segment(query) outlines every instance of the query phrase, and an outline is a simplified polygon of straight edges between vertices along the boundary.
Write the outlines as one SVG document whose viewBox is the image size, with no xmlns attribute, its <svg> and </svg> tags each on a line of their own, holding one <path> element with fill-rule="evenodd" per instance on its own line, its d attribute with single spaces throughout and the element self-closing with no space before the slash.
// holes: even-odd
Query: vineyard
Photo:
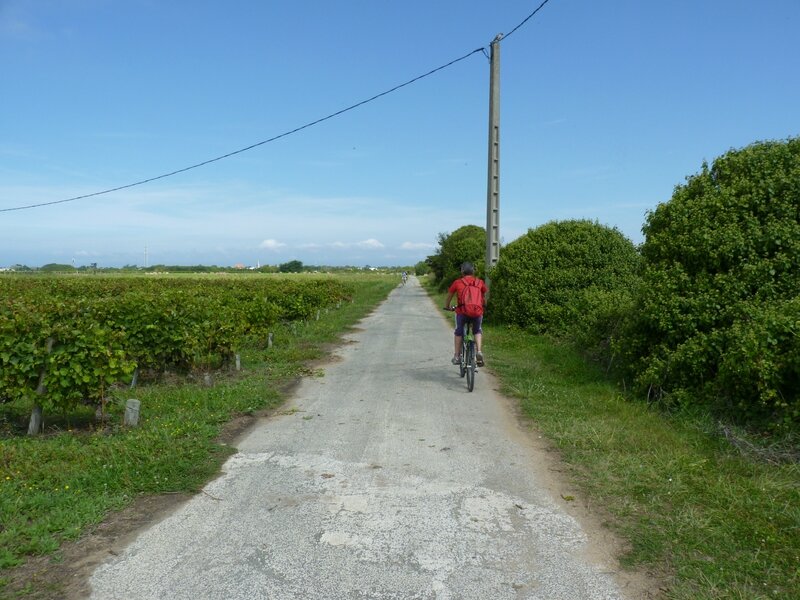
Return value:
<svg viewBox="0 0 800 600">
<path fill-rule="evenodd" d="M 340 279 L 259 277 L 213 279 L 207 278 L 141 277 L 2 277 L 0 285 L 0 403 L 22 402 L 66 413 L 82 403 L 101 404 L 112 386 L 129 384 L 137 373 L 148 372 L 210 370 L 230 364 L 238 348 L 248 342 L 264 342 L 275 323 L 307 320 L 351 297 L 353 287 Z"/>
</svg>

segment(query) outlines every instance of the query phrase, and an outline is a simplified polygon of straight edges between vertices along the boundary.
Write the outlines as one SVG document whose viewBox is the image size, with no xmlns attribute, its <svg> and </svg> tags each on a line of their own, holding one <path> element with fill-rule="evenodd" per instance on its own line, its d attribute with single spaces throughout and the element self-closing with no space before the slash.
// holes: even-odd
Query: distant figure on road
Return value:
<svg viewBox="0 0 800 600">
<path fill-rule="evenodd" d="M 456 328 L 454 332 L 454 355 L 451 363 L 459 365 L 462 340 L 464 333 L 464 327 L 467 321 L 472 321 L 477 353 L 476 361 L 478 366 L 484 366 L 484 357 L 482 351 L 482 328 L 483 310 L 486 304 L 486 295 L 488 291 L 484 281 L 474 276 L 474 266 L 467 261 L 461 265 L 461 278 L 455 280 L 448 289 L 449 294 L 445 304 L 445 309 L 450 310 L 452 298 L 456 295 L 458 303 L 455 309 L 456 315 Z"/>
</svg>

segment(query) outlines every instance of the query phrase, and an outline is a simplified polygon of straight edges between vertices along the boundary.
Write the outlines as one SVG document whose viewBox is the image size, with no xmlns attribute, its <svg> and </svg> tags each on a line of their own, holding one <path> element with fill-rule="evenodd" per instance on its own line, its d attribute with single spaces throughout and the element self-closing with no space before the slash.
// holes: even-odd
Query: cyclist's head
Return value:
<svg viewBox="0 0 800 600">
<path fill-rule="evenodd" d="M 462 275 L 474 275 L 474 266 L 469 262 L 464 262 L 461 266 L 461 271 Z"/>
</svg>

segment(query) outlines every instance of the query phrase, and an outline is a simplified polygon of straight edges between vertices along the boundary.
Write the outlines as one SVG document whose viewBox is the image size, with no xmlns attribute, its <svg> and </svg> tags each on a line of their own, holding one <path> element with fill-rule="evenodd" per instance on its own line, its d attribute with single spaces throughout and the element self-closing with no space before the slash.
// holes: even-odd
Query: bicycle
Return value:
<svg viewBox="0 0 800 600">
<path fill-rule="evenodd" d="M 471 319 L 467 319 L 464 326 L 464 333 L 462 340 L 459 369 L 461 378 L 466 376 L 468 392 L 472 392 L 474 388 L 475 375 L 477 372 L 477 360 L 476 345 L 473 330 L 473 323 Z M 450 311 L 455 311 L 455 307 L 445 308 Z M 455 318 L 457 324 L 457 315 Z"/>
</svg>

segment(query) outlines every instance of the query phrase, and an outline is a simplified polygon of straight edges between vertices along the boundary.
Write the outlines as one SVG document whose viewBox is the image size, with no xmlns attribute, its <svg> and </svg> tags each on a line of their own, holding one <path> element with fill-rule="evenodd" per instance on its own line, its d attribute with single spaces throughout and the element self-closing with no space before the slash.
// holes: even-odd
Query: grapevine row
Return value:
<svg viewBox="0 0 800 600">
<path fill-rule="evenodd" d="M 277 322 L 308 319 L 318 311 L 351 297 L 350 286 L 336 279 L 295 280 L 276 278 L 221 280 L 165 278 L 14 278 L 0 278 L 0 402 L 27 401 L 54 410 L 68 411 L 84 401 L 100 402 L 113 384 L 128 382 L 136 369 L 175 370 L 205 369 L 231 359 L 235 350 L 249 338 L 265 338 L 269 327 Z"/>
</svg>

